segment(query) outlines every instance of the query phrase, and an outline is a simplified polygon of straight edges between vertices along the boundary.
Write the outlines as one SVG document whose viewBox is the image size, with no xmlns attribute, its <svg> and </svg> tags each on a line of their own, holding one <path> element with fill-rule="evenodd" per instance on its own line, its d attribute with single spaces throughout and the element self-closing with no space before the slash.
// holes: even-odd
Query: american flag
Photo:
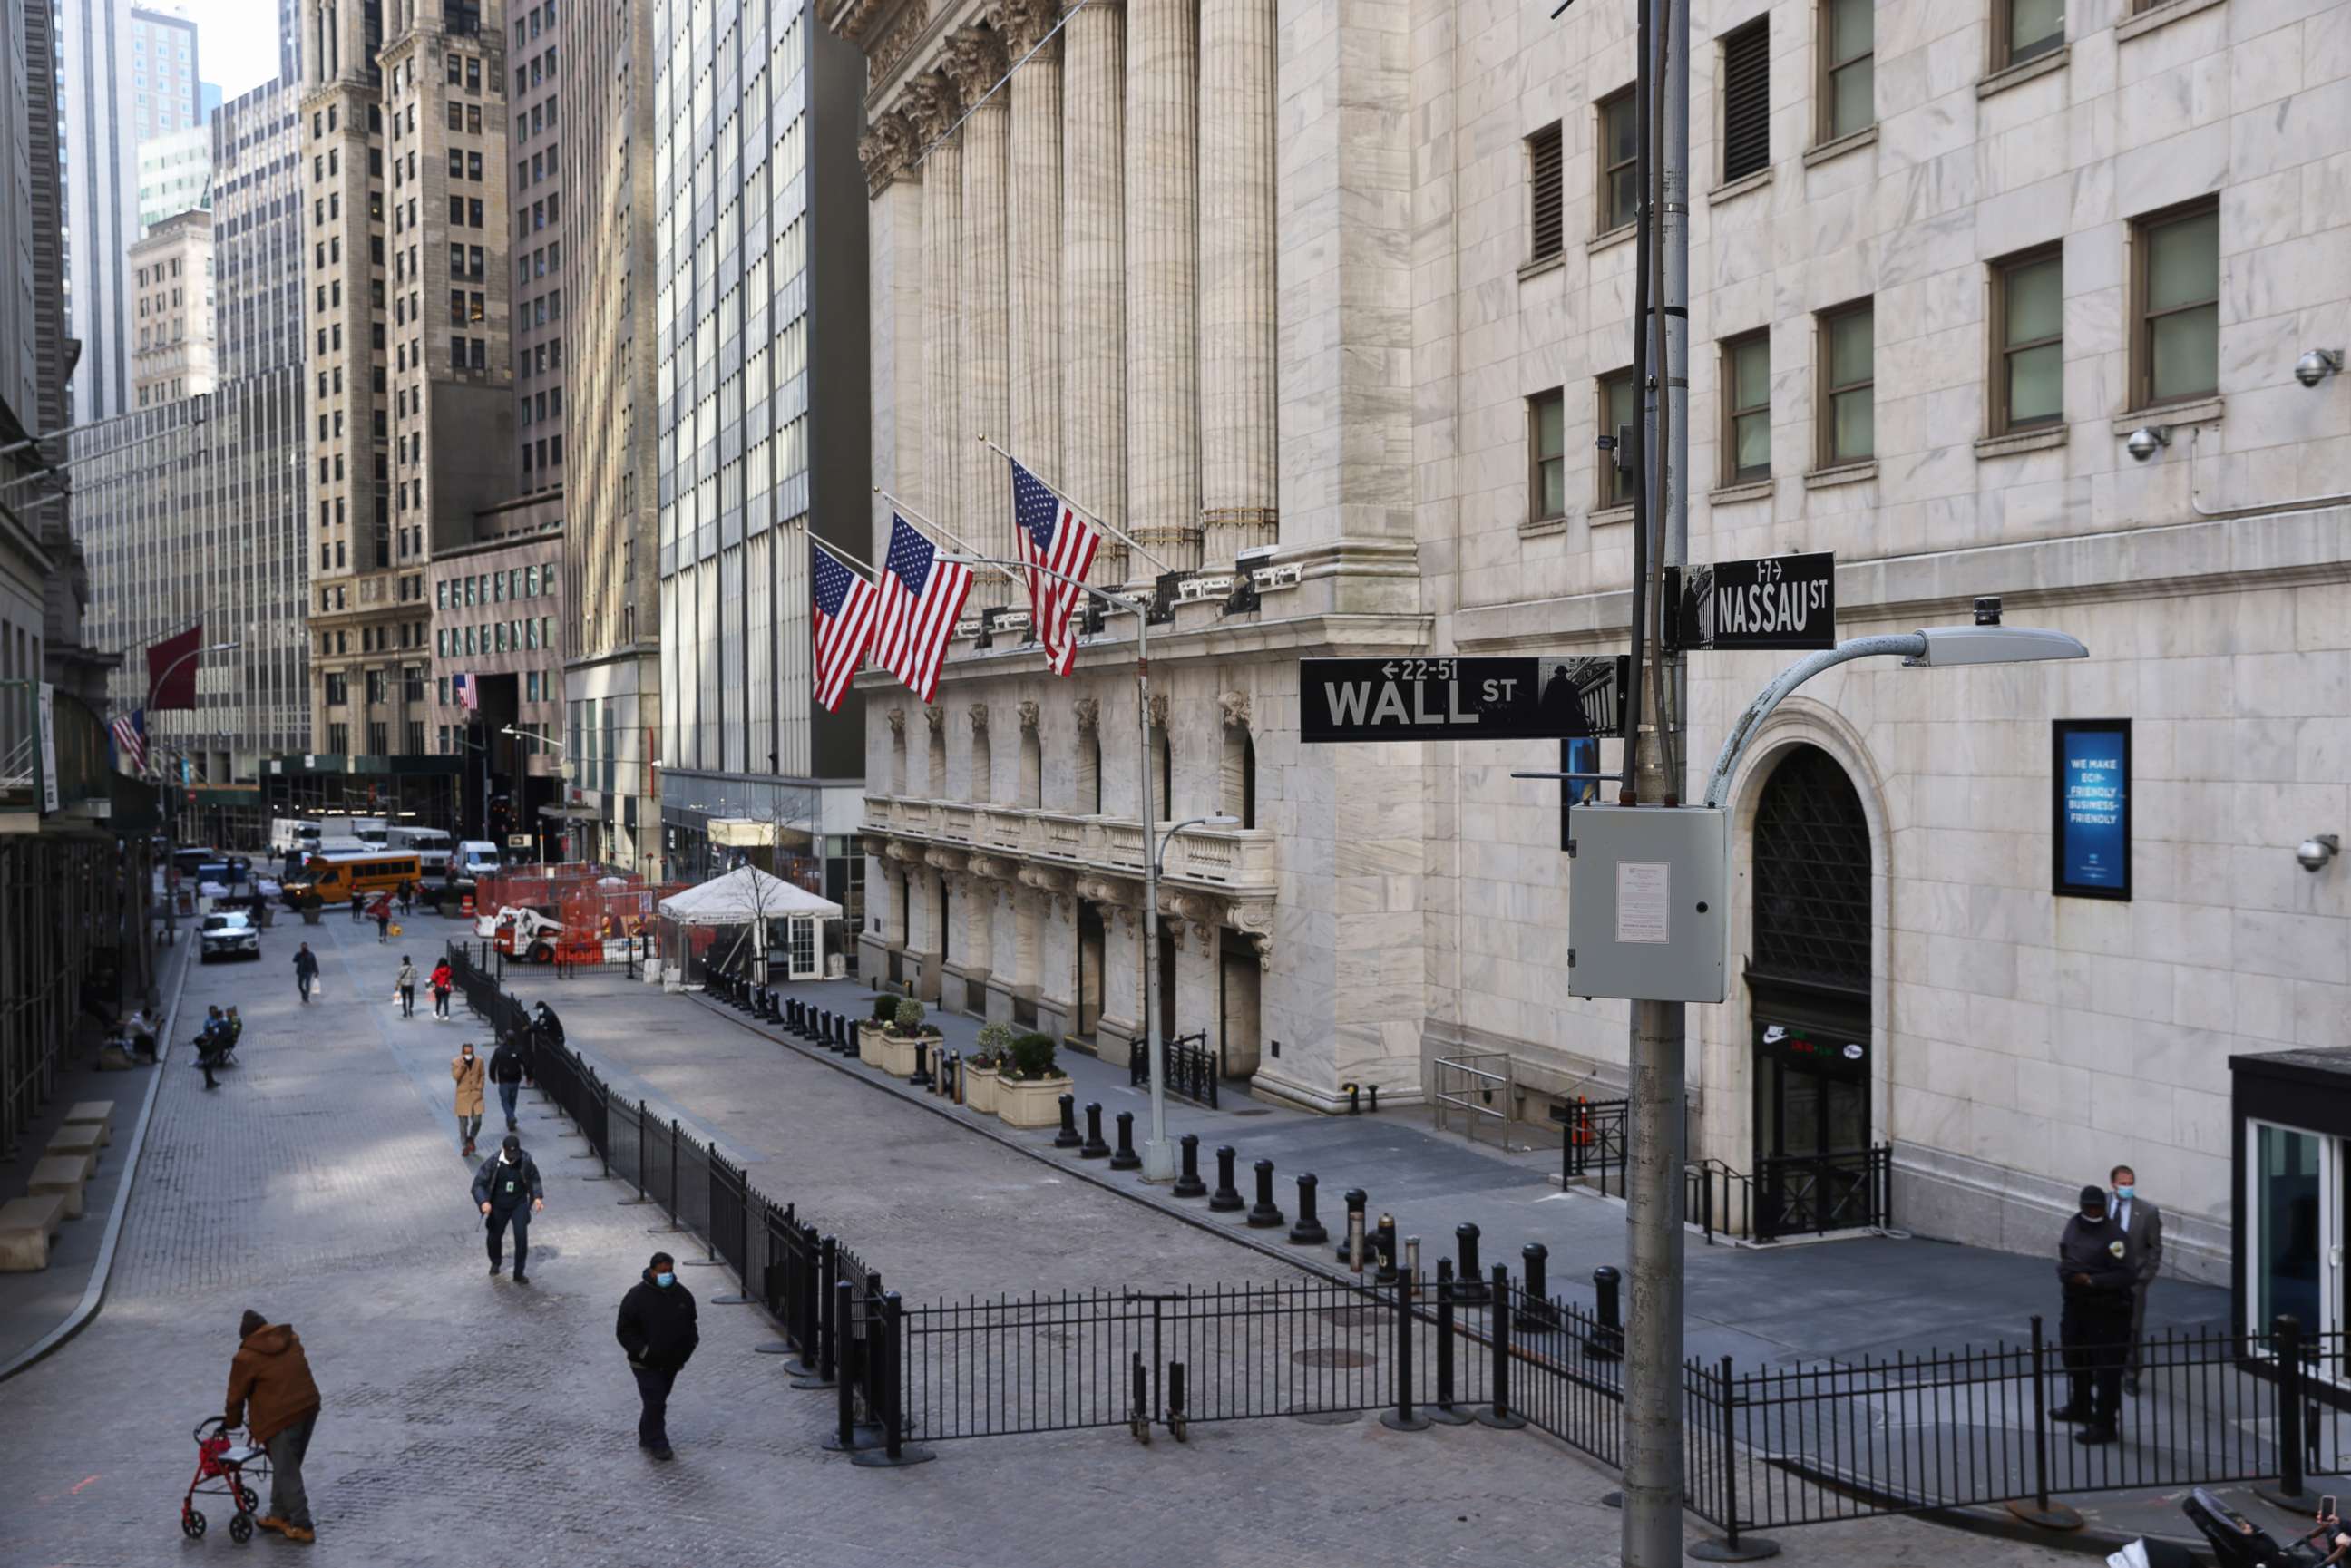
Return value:
<svg viewBox="0 0 2351 1568">
<path fill-rule="evenodd" d="M 1034 626 L 1054 673 L 1068 675 L 1074 657 L 1075 641 L 1068 623 L 1081 590 L 1063 578 L 1083 580 L 1102 538 L 1091 523 L 1015 460 L 1012 464 L 1016 530 L 1022 560 L 1028 566 Z"/>
<path fill-rule="evenodd" d="M 873 584 L 839 561 L 811 538 L 814 664 L 813 675 L 816 698 L 830 712 L 835 711 L 874 634 L 878 593 Z"/>
<path fill-rule="evenodd" d="M 459 674 L 452 676 L 452 694 L 456 705 L 463 710 L 470 711 L 479 708 L 479 697 L 477 677 L 471 674 Z"/>
<path fill-rule="evenodd" d="M 135 710 L 112 719 L 110 727 L 116 752 L 118 769 L 135 775 L 144 771 L 146 757 L 143 710 Z"/>
<path fill-rule="evenodd" d="M 940 562 L 937 549 L 912 526 L 893 513 L 891 542 L 879 586 L 879 625 L 873 640 L 872 658 L 927 703 L 932 702 L 945 652 L 972 584 L 971 570 L 960 562 Z"/>
</svg>

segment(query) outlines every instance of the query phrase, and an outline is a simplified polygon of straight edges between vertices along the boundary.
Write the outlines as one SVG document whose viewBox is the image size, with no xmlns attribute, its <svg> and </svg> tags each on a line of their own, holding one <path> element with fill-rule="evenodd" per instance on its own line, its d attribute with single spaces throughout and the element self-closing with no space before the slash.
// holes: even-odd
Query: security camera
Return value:
<svg viewBox="0 0 2351 1568">
<path fill-rule="evenodd" d="M 2168 426 L 2150 425 L 2141 427 L 2131 434 L 2126 442 L 2126 450 L 2135 460 L 2145 462 L 2156 455 L 2158 452 L 2169 444 L 2170 435 Z"/>
<path fill-rule="evenodd" d="M 2294 369 L 2295 379 L 2305 388 L 2315 388 L 2329 375 L 2338 373 L 2343 370 L 2345 361 L 2344 350 L 2314 349 L 2304 352 L 2297 361 Z"/>
<path fill-rule="evenodd" d="M 2318 834 L 2303 841 L 2296 852 L 2297 860 L 2305 871 L 2315 873 L 2325 869 L 2340 849 L 2339 836 L 2335 834 Z"/>
</svg>

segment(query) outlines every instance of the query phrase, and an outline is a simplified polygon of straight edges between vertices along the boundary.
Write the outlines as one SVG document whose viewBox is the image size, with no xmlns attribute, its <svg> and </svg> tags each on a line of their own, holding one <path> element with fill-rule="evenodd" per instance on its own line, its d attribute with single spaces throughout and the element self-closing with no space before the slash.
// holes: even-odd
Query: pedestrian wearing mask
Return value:
<svg viewBox="0 0 2351 1568">
<path fill-rule="evenodd" d="M 514 1133 L 518 1127 L 517 1113 L 518 1094 L 529 1074 L 524 1053 L 515 1035 L 510 1034 L 501 1040 L 489 1063 L 488 1076 L 496 1086 L 508 1133 Z"/>
<path fill-rule="evenodd" d="M 639 1281 L 625 1295 L 619 1311 L 615 1335 L 627 1357 L 639 1389 L 642 1408 L 638 1430 L 639 1445 L 659 1461 L 674 1458 L 665 1427 L 666 1405 L 676 1377 L 699 1345 L 695 1300 L 676 1276 L 674 1260 L 667 1252 L 655 1252 Z"/>
<path fill-rule="evenodd" d="M 2093 1185 L 2080 1190 L 2078 1213 L 2068 1219 L 2061 1238 L 2057 1266 L 2063 1296 L 2060 1346 L 2070 1380 L 2070 1398 L 2052 1418 L 2085 1424 L 2075 1441 L 2086 1445 L 2112 1444 L 2118 1437 L 2118 1408 L 2131 1321 L 2133 1273 L 2127 1262 L 2127 1241 L 2108 1210 L 2105 1189 Z"/>
<path fill-rule="evenodd" d="M 2109 1208 L 2126 1242 L 2125 1260 L 2133 1273 L 2132 1312 L 2129 1332 L 2130 1349 L 2122 1385 L 2126 1396 L 2137 1396 L 2143 1363 L 2144 1325 L 2147 1297 L 2162 1262 L 2163 1224 L 2160 1209 L 2137 1194 L 2135 1171 L 2128 1166 L 2116 1166 L 2109 1174 L 2114 1196 Z"/>
<path fill-rule="evenodd" d="M 528 1231 L 531 1215 L 544 1210 L 543 1189 L 538 1171 L 516 1134 L 507 1134 L 498 1153 L 481 1166 L 473 1185 L 473 1196 L 486 1221 L 489 1274 L 495 1278 L 503 1270 L 503 1236 L 511 1224 L 515 1239 L 515 1284 L 527 1285 Z"/>
<path fill-rule="evenodd" d="M 395 979 L 396 991 L 402 1006 L 403 1019 L 413 1019 L 414 996 L 417 980 L 417 972 L 410 957 L 404 954 Z"/>
<path fill-rule="evenodd" d="M 476 1152 L 475 1142 L 484 1114 L 484 1065 L 475 1056 L 472 1041 L 462 1045 L 460 1055 L 452 1061 L 451 1071 L 455 1086 L 455 1109 L 463 1138 L 462 1156 L 473 1156 Z"/>
</svg>

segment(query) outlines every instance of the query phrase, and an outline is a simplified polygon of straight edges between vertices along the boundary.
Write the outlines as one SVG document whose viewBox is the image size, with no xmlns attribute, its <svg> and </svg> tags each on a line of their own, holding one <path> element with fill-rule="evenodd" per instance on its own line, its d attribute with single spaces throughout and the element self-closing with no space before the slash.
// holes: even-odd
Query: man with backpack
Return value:
<svg viewBox="0 0 2351 1568">
<path fill-rule="evenodd" d="M 528 1232 L 530 1216 L 544 1209 L 543 1186 L 535 1163 L 524 1150 L 517 1134 L 507 1134 L 498 1153 L 480 1166 L 473 1185 L 472 1193 L 486 1223 L 490 1276 L 496 1277 L 503 1270 L 503 1238 L 509 1224 L 515 1235 L 515 1284 L 527 1285 Z"/>
<path fill-rule="evenodd" d="M 509 1034 L 501 1040 L 489 1063 L 488 1076 L 496 1088 L 505 1115 L 507 1132 L 517 1131 L 517 1101 L 521 1087 L 529 1081 L 530 1075 L 524 1051 L 517 1035 Z"/>
</svg>

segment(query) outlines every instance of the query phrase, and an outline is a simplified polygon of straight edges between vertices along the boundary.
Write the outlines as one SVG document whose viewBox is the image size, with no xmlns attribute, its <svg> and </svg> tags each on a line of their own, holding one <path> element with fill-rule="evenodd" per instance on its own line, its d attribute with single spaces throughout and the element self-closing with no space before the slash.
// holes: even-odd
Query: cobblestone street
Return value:
<svg viewBox="0 0 2351 1568">
<path fill-rule="evenodd" d="M 937 1462 L 902 1472 L 862 1470 L 818 1448 L 831 1412 L 828 1396 L 789 1390 L 779 1361 L 750 1353 L 771 1331 L 752 1308 L 707 1305 L 728 1283 L 716 1269 L 687 1271 L 703 1305 L 704 1343 L 672 1406 L 678 1462 L 654 1467 L 631 1442 L 635 1401 L 611 1334 L 612 1309 L 653 1245 L 647 1209 L 618 1207 L 619 1184 L 583 1182 L 537 1095 L 526 1097 L 525 1129 L 549 1176 L 549 1209 L 534 1228 L 530 1286 L 488 1280 L 450 1114 L 446 1060 L 477 1024 L 402 1020 L 387 998 L 399 948 L 334 922 L 273 931 L 259 966 L 198 968 L 188 980 L 185 1015 L 234 1000 L 249 1020 L 236 1069 L 214 1093 L 177 1061 L 159 1097 L 106 1307 L 89 1329 L 5 1387 L 11 1505 L 0 1513 L 0 1563 L 111 1565 L 297 1550 L 273 1539 L 233 1546 L 218 1500 L 205 1542 L 182 1541 L 175 1516 L 193 1457 L 187 1431 L 219 1406 L 239 1311 L 250 1305 L 302 1333 L 326 1402 L 308 1469 L 323 1563 L 1100 1563 L 1148 1545 L 1152 1561 L 1224 1564 L 1613 1562 L 1617 1516 L 1598 1501 L 1614 1479 L 1545 1438 L 1473 1427 L 1400 1436 L 1368 1419 L 1332 1427 L 1273 1419 L 1196 1427 L 1186 1447 L 1100 1431 L 939 1447 Z M 745 1034 L 677 1001 L 670 1012 L 709 1049 L 647 1070 L 653 1090 L 687 1109 L 703 1103 L 720 1138 L 757 1156 L 755 1181 L 799 1195 L 915 1292 L 933 1281 L 966 1288 L 1277 1278 L 1277 1266 L 1214 1237 L 1041 1168 L 811 1063 L 778 1077 L 740 1060 Z M 1890 1521 L 1799 1532 L 1785 1542 L 1798 1562 L 2053 1563 L 2055 1555 Z M 322 953 L 326 997 L 304 1009 L 287 966 L 302 936 Z M 420 918 L 405 946 L 427 954 L 442 928 Z"/>
</svg>

